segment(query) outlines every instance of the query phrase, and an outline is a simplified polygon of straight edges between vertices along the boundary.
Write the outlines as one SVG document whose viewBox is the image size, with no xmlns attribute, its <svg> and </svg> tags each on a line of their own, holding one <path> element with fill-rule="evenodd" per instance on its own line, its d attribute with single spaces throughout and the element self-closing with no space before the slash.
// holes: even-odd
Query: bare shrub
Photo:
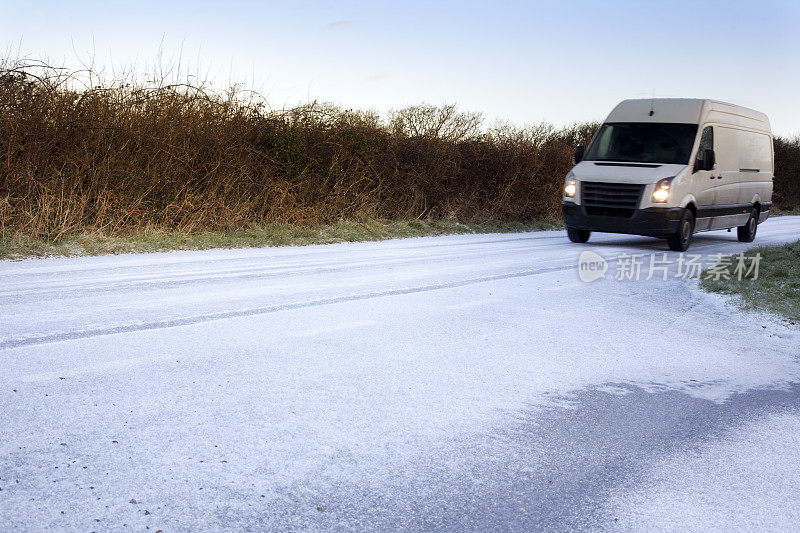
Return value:
<svg viewBox="0 0 800 533">
<path fill-rule="evenodd" d="M 391 113 L 389 119 L 389 127 L 392 133 L 398 136 L 434 138 L 450 142 L 460 142 L 478 137 L 483 119 L 480 113 L 459 112 L 455 105 L 434 106 L 422 104 L 405 108 Z"/>
<path fill-rule="evenodd" d="M 782 138 L 778 137 L 774 139 L 775 162 L 774 201 L 778 207 L 788 210 L 800 208 L 800 135 L 792 138 Z"/>
</svg>

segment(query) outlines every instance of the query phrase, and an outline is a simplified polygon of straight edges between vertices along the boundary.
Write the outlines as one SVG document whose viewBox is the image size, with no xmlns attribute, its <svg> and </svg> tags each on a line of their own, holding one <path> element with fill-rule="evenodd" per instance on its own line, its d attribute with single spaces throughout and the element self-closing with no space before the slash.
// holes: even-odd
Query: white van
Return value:
<svg viewBox="0 0 800 533">
<path fill-rule="evenodd" d="M 574 167 L 567 176 L 562 201 L 563 216 L 570 241 L 586 243 L 592 231 L 633 234 L 667 238 L 671 250 L 687 251 L 694 232 L 738 227 L 738 239 L 746 243 L 754 240 L 758 224 L 769 217 L 773 185 L 773 146 L 769 120 L 763 113 L 719 101 L 694 99 L 643 99 L 624 101 L 617 105 L 600 128 L 586 150 L 581 146 L 575 149 Z"/>
</svg>

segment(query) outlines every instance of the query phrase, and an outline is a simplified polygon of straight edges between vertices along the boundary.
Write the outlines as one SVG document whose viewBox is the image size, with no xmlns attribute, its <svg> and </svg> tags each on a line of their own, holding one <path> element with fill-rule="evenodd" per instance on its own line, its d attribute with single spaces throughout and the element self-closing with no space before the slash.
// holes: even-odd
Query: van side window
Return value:
<svg viewBox="0 0 800 533">
<path fill-rule="evenodd" d="M 704 154 L 704 150 L 714 150 L 713 141 L 713 127 L 708 126 L 703 129 L 698 150 L 698 158 L 702 158 Z"/>
</svg>

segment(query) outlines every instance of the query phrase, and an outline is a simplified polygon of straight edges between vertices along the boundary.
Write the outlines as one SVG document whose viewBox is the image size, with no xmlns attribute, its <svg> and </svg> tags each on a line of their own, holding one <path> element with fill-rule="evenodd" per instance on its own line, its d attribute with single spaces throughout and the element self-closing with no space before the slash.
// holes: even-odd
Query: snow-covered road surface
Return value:
<svg viewBox="0 0 800 533">
<path fill-rule="evenodd" d="M 606 279 L 586 284 L 577 279 L 578 253 L 590 249 L 611 260 L 619 254 L 665 252 L 663 240 L 596 233 L 587 245 L 570 244 L 562 231 L 520 234 L 455 236 L 337 245 L 0 262 L 0 530 L 256 530 L 279 529 L 386 530 L 757 529 L 797 528 L 800 505 L 800 330 L 773 318 L 740 312 L 721 296 L 707 294 L 687 279 L 614 281 L 613 266 Z M 800 239 L 800 217 L 780 217 L 760 225 L 756 246 Z M 739 253 L 752 246 L 736 242 L 735 232 L 697 234 L 691 254 Z"/>
</svg>

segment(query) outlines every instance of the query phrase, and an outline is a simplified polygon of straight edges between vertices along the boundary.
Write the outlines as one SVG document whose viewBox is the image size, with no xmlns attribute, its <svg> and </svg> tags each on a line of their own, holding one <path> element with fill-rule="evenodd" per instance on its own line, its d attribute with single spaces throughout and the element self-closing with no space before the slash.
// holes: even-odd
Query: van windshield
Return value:
<svg viewBox="0 0 800 533">
<path fill-rule="evenodd" d="M 636 162 L 670 164 L 688 164 L 698 127 L 696 124 L 658 123 L 604 123 L 588 149 L 584 159 L 598 161 Z"/>
</svg>

